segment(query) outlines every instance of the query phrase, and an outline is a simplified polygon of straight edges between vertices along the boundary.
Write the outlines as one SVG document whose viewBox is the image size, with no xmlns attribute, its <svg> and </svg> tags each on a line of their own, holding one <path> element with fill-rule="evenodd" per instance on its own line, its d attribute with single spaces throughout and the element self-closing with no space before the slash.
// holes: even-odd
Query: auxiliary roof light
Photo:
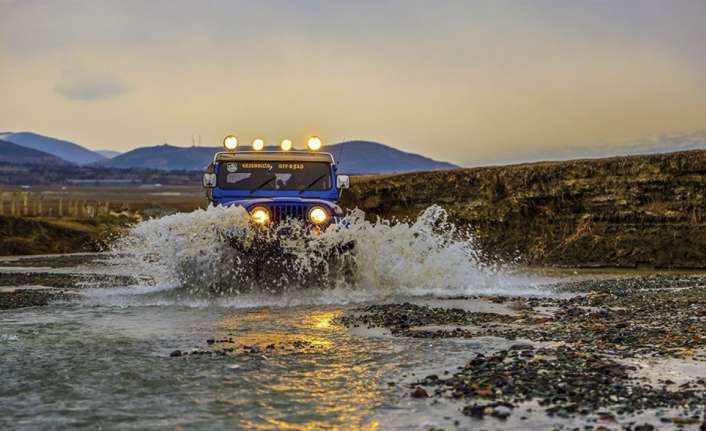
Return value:
<svg viewBox="0 0 706 431">
<path fill-rule="evenodd" d="M 257 151 L 259 151 L 263 149 L 265 144 L 263 140 L 259 138 L 256 139 L 252 141 L 252 148 Z"/>
<path fill-rule="evenodd" d="M 238 140 L 235 136 L 231 135 L 229 135 L 224 138 L 223 144 L 226 149 L 232 151 L 236 149 L 238 145 Z"/>
<path fill-rule="evenodd" d="M 316 151 L 322 148 L 322 140 L 318 137 L 316 136 L 312 136 L 308 138 L 307 143 L 308 148 L 313 151 Z"/>
<path fill-rule="evenodd" d="M 291 140 L 287 139 L 283 139 L 285 140 L 282 140 L 280 145 L 282 150 L 285 151 L 289 151 L 291 150 L 293 145 Z"/>
</svg>

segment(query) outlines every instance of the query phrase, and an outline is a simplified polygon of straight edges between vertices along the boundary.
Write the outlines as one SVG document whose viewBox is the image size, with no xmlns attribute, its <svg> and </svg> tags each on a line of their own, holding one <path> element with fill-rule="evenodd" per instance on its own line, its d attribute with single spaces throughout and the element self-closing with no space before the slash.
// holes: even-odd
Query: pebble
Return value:
<svg viewBox="0 0 706 431">
<path fill-rule="evenodd" d="M 429 396 L 427 392 L 423 387 L 417 386 L 411 394 L 412 398 L 428 398 Z"/>
<path fill-rule="evenodd" d="M 510 408 L 506 407 L 507 406 L 499 405 L 501 406 L 496 406 L 493 410 L 491 414 L 491 416 L 501 419 L 505 419 L 510 416 L 512 412 Z"/>
</svg>

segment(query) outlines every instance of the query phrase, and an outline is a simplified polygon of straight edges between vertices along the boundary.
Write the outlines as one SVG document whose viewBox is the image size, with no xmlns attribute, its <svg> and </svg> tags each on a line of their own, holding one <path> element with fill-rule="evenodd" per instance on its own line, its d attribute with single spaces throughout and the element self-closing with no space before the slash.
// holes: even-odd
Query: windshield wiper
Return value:
<svg viewBox="0 0 706 431">
<path fill-rule="evenodd" d="M 276 178 L 276 176 L 273 176 L 267 179 L 267 180 L 256 187 L 250 190 L 250 193 L 253 193 L 258 190 L 262 188 Z"/>
<path fill-rule="evenodd" d="M 328 173 L 324 174 L 322 174 L 322 175 L 318 177 L 299 192 L 299 194 L 302 194 L 313 186 L 328 175 Z"/>
</svg>

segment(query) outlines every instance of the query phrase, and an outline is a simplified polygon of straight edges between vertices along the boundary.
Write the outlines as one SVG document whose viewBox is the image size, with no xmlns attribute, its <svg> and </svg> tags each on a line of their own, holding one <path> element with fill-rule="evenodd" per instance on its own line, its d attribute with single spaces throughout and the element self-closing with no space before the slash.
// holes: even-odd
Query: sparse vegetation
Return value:
<svg viewBox="0 0 706 431">
<path fill-rule="evenodd" d="M 190 211 L 206 204 L 202 190 L 198 187 L 115 187 L 33 188 L 29 191 L 9 188 L 0 188 L 0 255 L 15 255 L 96 251 L 102 248 L 107 241 L 129 225 L 149 217 L 158 217 L 180 211 Z"/>
<path fill-rule="evenodd" d="M 359 207 L 372 216 L 412 218 L 430 205 L 438 204 L 446 208 L 457 223 L 472 227 L 484 252 L 508 259 L 520 258 L 523 262 L 536 265 L 706 268 L 706 225 L 703 220 L 706 207 L 706 151 L 690 151 L 670 154 L 540 163 L 387 176 L 361 177 L 354 180 L 350 191 L 344 195 L 343 204 L 348 207 Z"/>
</svg>

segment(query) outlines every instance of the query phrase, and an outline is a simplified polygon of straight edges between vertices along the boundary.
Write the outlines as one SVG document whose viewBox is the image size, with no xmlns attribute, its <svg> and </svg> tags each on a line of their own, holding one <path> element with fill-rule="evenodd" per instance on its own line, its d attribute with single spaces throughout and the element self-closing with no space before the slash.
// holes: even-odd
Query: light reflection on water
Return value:
<svg viewBox="0 0 706 431">
<path fill-rule="evenodd" d="M 253 429 L 293 429 L 311 430 L 328 428 L 336 424 L 347 429 L 373 430 L 378 428 L 378 422 L 369 418 L 371 410 L 382 404 L 384 396 L 380 391 L 379 379 L 384 367 L 373 367 L 368 355 L 372 353 L 363 343 L 353 342 L 341 326 L 333 324 L 334 318 L 341 314 L 341 310 L 312 310 L 293 316 L 288 325 L 280 324 L 282 309 L 261 308 L 238 315 L 227 316 L 218 324 L 223 336 L 233 336 L 236 346 L 258 347 L 265 356 L 271 356 L 279 372 L 271 375 L 262 395 L 276 399 L 288 399 L 293 393 L 297 398 L 296 404 L 303 404 L 304 409 L 316 406 L 309 412 L 313 417 L 302 423 L 298 412 L 291 412 L 292 408 L 285 406 L 270 410 L 264 421 L 244 421 L 243 426 Z M 253 328 L 268 328 L 261 331 Z"/>
<path fill-rule="evenodd" d="M 147 306 L 117 307 L 69 303 L 40 308 L 1 312 L 0 333 L 5 341 L 0 344 L 0 373 L 4 377 L 0 389 L 0 428 L 92 428 L 99 427 L 184 429 L 335 429 L 376 430 L 386 408 L 395 408 L 400 388 L 389 388 L 386 381 L 398 379 L 400 373 L 438 354 L 438 347 L 416 341 L 353 336 L 334 321 L 345 308 L 313 306 L 289 308 L 265 308 L 238 310 L 219 307 Z M 225 355 L 190 355 L 178 358 L 168 357 L 172 350 L 189 351 L 193 348 L 216 351 L 232 347 L 234 351 Z M 219 340 L 232 338 L 233 342 L 206 344 L 209 338 Z"/>
</svg>

